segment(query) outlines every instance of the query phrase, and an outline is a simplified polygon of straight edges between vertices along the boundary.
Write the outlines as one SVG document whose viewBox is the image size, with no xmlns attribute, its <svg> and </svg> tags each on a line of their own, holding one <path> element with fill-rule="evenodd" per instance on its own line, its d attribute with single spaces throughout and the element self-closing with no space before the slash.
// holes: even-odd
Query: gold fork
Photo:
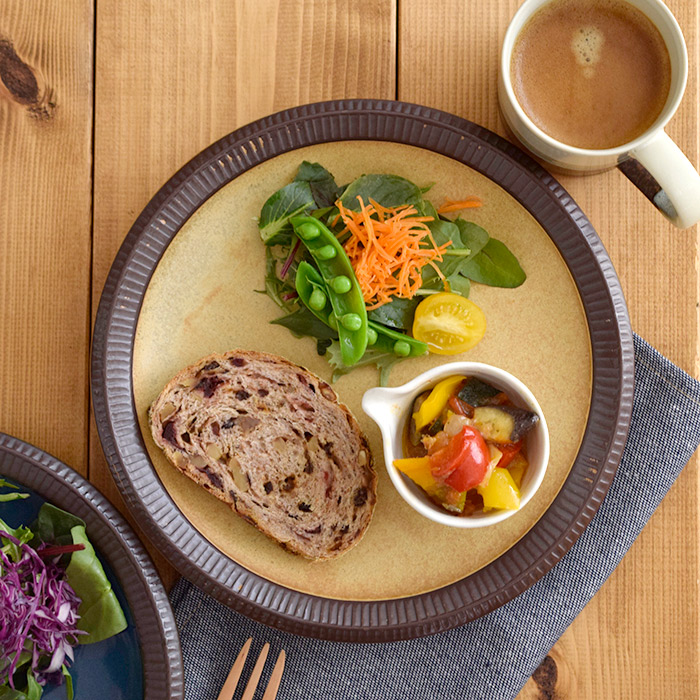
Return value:
<svg viewBox="0 0 700 700">
<path fill-rule="evenodd" d="M 253 639 L 249 638 L 245 643 L 238 655 L 231 669 L 221 690 L 217 700 L 231 700 L 236 689 Z M 241 700 L 252 700 L 258 684 L 269 650 L 269 643 L 265 643 L 259 655 L 243 694 Z M 275 700 L 283 672 L 285 661 L 285 651 L 281 650 L 274 667 L 262 700 Z"/>
</svg>

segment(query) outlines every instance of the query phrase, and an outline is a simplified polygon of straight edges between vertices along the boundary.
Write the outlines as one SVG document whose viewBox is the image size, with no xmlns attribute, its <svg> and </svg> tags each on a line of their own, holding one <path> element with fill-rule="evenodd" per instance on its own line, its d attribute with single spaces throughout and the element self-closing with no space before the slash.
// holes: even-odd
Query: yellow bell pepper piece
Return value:
<svg viewBox="0 0 700 700">
<path fill-rule="evenodd" d="M 528 461 L 520 452 L 507 467 L 516 485 L 519 489 L 521 488 L 523 476 L 525 471 L 528 466 Z"/>
<path fill-rule="evenodd" d="M 440 381 L 432 390 L 428 397 L 420 407 L 418 411 L 414 413 L 412 417 L 416 425 L 416 430 L 420 431 L 436 419 L 444 408 L 448 400 L 455 390 L 464 379 L 464 376 L 453 376 Z"/>
<path fill-rule="evenodd" d="M 452 488 L 437 481 L 430 471 L 429 460 L 427 456 L 417 458 L 406 458 L 394 460 L 393 464 L 396 468 L 407 476 L 417 485 L 421 488 L 434 500 L 447 510 L 461 513 L 464 509 L 466 498 L 466 492 L 459 492 Z"/>
<path fill-rule="evenodd" d="M 477 487 L 478 493 L 482 496 L 484 503 L 484 510 L 493 509 L 498 509 L 517 510 L 520 505 L 520 492 L 515 482 L 508 469 L 496 467 L 486 485 Z"/>
<path fill-rule="evenodd" d="M 396 459 L 393 463 L 394 467 L 406 475 L 415 483 L 429 493 L 435 491 L 439 485 L 430 471 L 429 458 L 424 457 Z"/>
</svg>

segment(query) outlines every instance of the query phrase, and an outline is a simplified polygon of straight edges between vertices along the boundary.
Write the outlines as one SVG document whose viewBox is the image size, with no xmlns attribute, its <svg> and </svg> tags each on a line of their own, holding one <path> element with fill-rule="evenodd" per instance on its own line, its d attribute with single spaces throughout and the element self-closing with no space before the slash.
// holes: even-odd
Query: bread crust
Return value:
<svg viewBox="0 0 700 700">
<path fill-rule="evenodd" d="M 279 356 L 251 350 L 233 350 L 222 355 L 214 353 L 181 370 L 170 380 L 148 411 L 153 439 L 177 469 L 231 507 L 240 516 L 291 552 L 315 561 L 338 557 L 360 541 L 369 524 L 376 501 L 376 475 L 369 445 L 354 416 L 338 399 L 331 386 L 301 366 Z"/>
</svg>

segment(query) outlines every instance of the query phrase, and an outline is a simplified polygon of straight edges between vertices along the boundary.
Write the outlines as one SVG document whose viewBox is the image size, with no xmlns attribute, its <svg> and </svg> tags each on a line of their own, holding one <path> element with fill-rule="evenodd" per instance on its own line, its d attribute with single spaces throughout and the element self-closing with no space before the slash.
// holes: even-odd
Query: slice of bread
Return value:
<svg viewBox="0 0 700 700">
<path fill-rule="evenodd" d="M 166 386 L 148 410 L 153 439 L 176 468 L 224 502 L 243 518 L 290 551 L 315 560 L 328 559 L 342 554 L 359 541 L 368 526 L 376 500 L 376 477 L 368 444 L 351 412 L 339 402 L 331 386 L 303 368 L 281 357 L 260 352 L 237 350 L 221 355 L 211 355 L 178 373 Z"/>
</svg>

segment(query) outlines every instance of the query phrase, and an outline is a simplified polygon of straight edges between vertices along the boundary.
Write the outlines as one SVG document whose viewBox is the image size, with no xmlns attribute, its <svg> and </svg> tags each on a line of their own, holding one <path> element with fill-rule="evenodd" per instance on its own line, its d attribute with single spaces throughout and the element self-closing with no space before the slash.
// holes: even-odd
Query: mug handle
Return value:
<svg viewBox="0 0 700 700">
<path fill-rule="evenodd" d="M 645 188 L 637 176 L 633 176 L 628 163 L 623 163 L 618 166 L 672 223 L 680 228 L 688 228 L 700 221 L 700 175 L 688 159 L 665 131 L 661 130 L 649 141 L 631 151 L 630 156 L 640 163 L 657 184 L 653 192 L 647 191 L 649 182 Z"/>
</svg>

